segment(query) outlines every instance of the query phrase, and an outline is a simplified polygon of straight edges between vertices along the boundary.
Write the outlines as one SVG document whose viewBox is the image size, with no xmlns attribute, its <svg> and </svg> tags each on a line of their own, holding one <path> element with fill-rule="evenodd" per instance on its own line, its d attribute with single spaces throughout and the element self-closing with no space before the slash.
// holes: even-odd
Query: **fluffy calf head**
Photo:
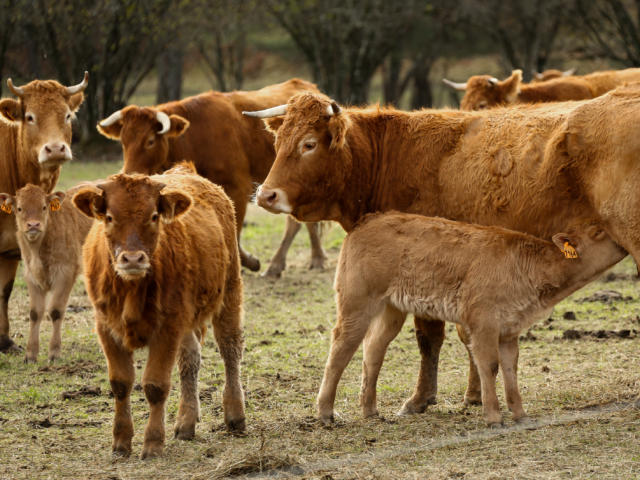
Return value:
<svg viewBox="0 0 640 480">
<path fill-rule="evenodd" d="M 48 195 L 41 187 L 29 184 L 17 191 L 15 196 L 4 193 L 0 193 L 1 210 L 7 213 L 15 213 L 18 234 L 23 235 L 30 243 L 39 240 L 45 234 L 50 219 L 61 207 L 61 203 L 65 196 L 65 192 L 56 192 Z"/>
<path fill-rule="evenodd" d="M 75 194 L 72 202 L 85 214 L 96 219 L 104 224 L 104 231 L 111 261 L 116 273 L 125 280 L 138 280 L 150 273 L 154 254 L 157 248 L 163 223 L 169 224 L 189 209 L 192 202 L 191 197 L 183 192 L 164 189 L 165 185 L 142 175 L 119 174 L 109 177 L 106 182 L 93 187 L 84 188 Z"/>
<path fill-rule="evenodd" d="M 134 106 L 129 106 L 113 114 L 100 122 L 97 126 L 98 131 L 104 136 L 122 142 L 124 157 L 123 173 L 143 173 L 149 175 L 161 172 L 169 168 L 169 139 L 183 134 L 189 126 L 189 121 L 177 115 L 169 115 L 154 108 L 145 108 Z"/>
<path fill-rule="evenodd" d="M 10 78 L 7 82 L 10 89 L 17 99 L 11 99 L 7 98 L 0 100 L 0 115 L 4 120 L 18 125 L 20 147 L 23 153 L 30 162 L 45 168 L 54 168 L 71 159 L 71 145 L 72 129 L 71 122 L 75 117 L 75 113 L 83 101 L 83 92 L 88 84 L 88 74 L 86 71 L 84 80 L 76 86 L 66 87 L 55 81 L 51 80 L 42 81 L 35 80 L 22 87 L 15 87 Z"/>
</svg>

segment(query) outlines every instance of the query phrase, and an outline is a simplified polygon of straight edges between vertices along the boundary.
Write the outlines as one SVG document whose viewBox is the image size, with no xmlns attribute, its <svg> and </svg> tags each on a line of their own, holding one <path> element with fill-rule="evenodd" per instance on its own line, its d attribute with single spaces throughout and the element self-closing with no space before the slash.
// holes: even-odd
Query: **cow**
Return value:
<svg viewBox="0 0 640 480">
<path fill-rule="evenodd" d="M 318 416 L 325 423 L 333 422 L 336 388 L 343 371 L 364 338 L 361 406 L 365 417 L 379 415 L 376 403 L 376 382 L 388 346 L 400 331 L 408 313 L 430 316 L 455 323 L 468 333 L 473 359 L 479 371 L 484 415 L 489 427 L 502 424 L 495 382 L 499 365 L 502 372 L 507 402 L 516 423 L 527 419 L 517 384 L 518 340 L 520 332 L 538 320 L 548 318 L 554 305 L 605 271 L 614 259 L 622 259 L 628 254 L 607 236 L 600 226 L 586 219 L 553 236 L 551 241 L 495 226 L 481 226 L 407 213 L 390 212 L 368 215 L 348 234 L 341 249 L 335 281 L 337 316 L 331 347 L 318 397 Z"/>
<path fill-rule="evenodd" d="M 88 83 L 88 74 L 86 71 L 83 81 L 76 85 L 67 87 L 53 80 L 35 80 L 21 87 L 14 86 L 11 79 L 6 80 L 10 90 L 18 99 L 5 98 L 0 101 L 0 191 L 14 195 L 18 189 L 29 183 L 40 186 L 48 193 L 53 190 L 60 173 L 61 165 L 71 159 L 72 120 L 83 101 L 83 93 Z M 20 257 L 15 231 L 15 219 L 3 214 L 0 218 L 0 352 L 19 350 L 9 335 L 8 303 Z"/>
<path fill-rule="evenodd" d="M 142 378 L 142 386 L 150 408 L 141 457 L 150 458 L 162 454 L 164 439 L 164 406 L 170 390 L 171 372 L 177 356 L 180 374 L 181 396 L 174 433 L 180 439 L 193 439 L 199 414 L 197 381 L 200 364 L 200 340 L 208 322 L 212 321 L 214 333 L 225 367 L 223 402 L 225 422 L 229 431 L 245 430 L 244 400 L 239 375 L 243 347 L 242 326 L 242 282 L 233 205 L 222 189 L 195 173 L 193 165 L 179 164 L 163 174 L 154 176 L 118 174 L 95 186 L 82 189 L 74 195 L 73 202 L 83 213 L 95 220 L 84 245 L 84 270 L 88 295 L 95 308 L 96 328 L 107 361 L 110 381 L 115 400 L 115 417 L 113 431 L 113 454 L 126 456 L 130 455 L 133 426 L 130 408 L 130 394 L 135 377 L 134 350 L 148 347 L 148 359 Z"/>
<path fill-rule="evenodd" d="M 256 184 L 264 180 L 275 158 L 272 136 L 259 120 L 242 117 L 241 110 L 264 108 L 285 102 L 294 94 L 303 91 L 318 91 L 314 84 L 298 79 L 290 80 L 255 91 L 237 91 L 226 93 L 212 91 L 178 101 L 147 108 L 132 105 L 116 112 L 98 124 L 98 131 L 105 136 L 121 142 L 124 156 L 123 173 L 156 174 L 185 159 L 193 161 L 199 174 L 222 186 L 235 205 L 237 233 L 240 237 L 247 206 Z M 287 251 L 300 226 L 290 217 L 281 246 L 265 275 L 278 278 L 284 269 Z M 312 246 L 311 268 L 323 269 L 326 258 L 319 237 L 319 225 L 307 224 Z M 254 271 L 260 270 L 260 261 L 240 247 L 242 265 Z"/>
<path fill-rule="evenodd" d="M 524 105 L 473 112 L 454 110 L 427 110 L 405 112 L 384 108 L 343 108 L 326 96 L 311 93 L 296 95 L 278 109 L 258 113 L 276 132 L 276 159 L 269 174 L 257 192 L 257 204 L 272 212 L 290 214 L 302 221 L 335 220 L 349 233 L 366 213 L 395 210 L 481 224 L 501 226 L 549 240 L 575 218 L 592 218 L 600 223 L 609 236 L 632 255 L 637 264 L 640 258 L 640 170 L 637 166 L 640 143 L 635 127 L 640 121 L 640 85 L 631 84 L 589 101 Z M 444 338 L 444 324 L 438 319 L 419 316 L 414 319 L 422 360 L 416 388 L 399 413 L 423 412 L 436 399 L 438 354 Z M 470 361 L 470 377 L 464 403 L 471 404 L 481 402 L 478 374 Z M 617 256 L 609 259 L 611 266 L 618 261 Z"/>
<path fill-rule="evenodd" d="M 45 317 L 52 322 L 53 330 L 50 342 L 48 359 L 51 363 L 60 356 L 61 342 L 61 327 L 69 296 L 76 279 L 82 268 L 82 245 L 91 225 L 92 221 L 74 207 L 68 194 L 74 194 L 74 188 L 66 193 L 60 191 L 48 194 L 39 186 L 28 184 L 17 191 L 15 195 L 0 192 L 0 202 L 4 211 L 14 213 L 17 232 L 16 237 L 24 264 L 24 274 L 30 298 L 30 326 L 25 358 L 25 362 L 36 362 L 39 351 L 39 331 L 41 322 Z"/>
<path fill-rule="evenodd" d="M 444 79 L 445 83 L 455 89 L 465 91 L 459 107 L 463 110 L 478 110 L 493 107 L 499 105 L 510 105 L 520 103 L 552 102 L 595 98 L 626 83 L 640 81 L 640 68 L 628 68 L 630 69 L 596 72 L 582 76 L 570 76 L 537 83 L 522 84 L 522 70 L 514 70 L 510 77 L 502 81 L 487 75 L 481 75 L 470 77 L 466 83 L 457 83 Z"/>
<path fill-rule="evenodd" d="M 530 83 L 536 83 L 543 82 L 557 78 L 573 76 L 576 70 L 577 69 L 573 68 L 565 71 L 554 69 L 548 69 L 541 72 L 533 72 L 533 76 Z"/>
</svg>

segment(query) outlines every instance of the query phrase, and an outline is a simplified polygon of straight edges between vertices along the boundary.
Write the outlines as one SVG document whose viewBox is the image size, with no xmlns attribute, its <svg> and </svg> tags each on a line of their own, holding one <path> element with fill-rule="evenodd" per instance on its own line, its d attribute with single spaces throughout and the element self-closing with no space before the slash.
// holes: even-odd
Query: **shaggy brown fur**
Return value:
<svg viewBox="0 0 640 480">
<path fill-rule="evenodd" d="M 346 108 L 336 115 L 328 116 L 329 99 L 322 95 L 302 94 L 292 98 L 276 139 L 277 160 L 256 197 L 261 206 L 278 213 L 282 201 L 297 219 L 305 221 L 336 220 L 349 232 L 366 213 L 395 210 L 488 225 L 499 225 L 548 239 L 576 218 L 595 218 L 612 238 L 640 261 L 640 171 L 637 167 L 640 139 L 634 126 L 640 123 L 640 86 L 630 85 L 589 101 L 517 106 L 477 112 L 462 112 L 454 110 L 426 110 L 408 113 L 389 109 Z M 435 401 L 437 382 L 437 361 L 444 334 L 444 323 L 417 317 L 416 333 L 423 358 L 416 390 L 403 409 L 406 413 L 424 411 L 428 403 Z M 479 380 L 470 362 L 470 384 L 465 398 L 469 403 L 480 402 Z M 336 133 L 346 139 L 342 148 L 331 148 Z M 312 149 L 302 152 L 303 144 L 316 142 Z M 619 260 L 611 257 L 610 266 Z"/>
<path fill-rule="evenodd" d="M 47 193 L 40 187 L 30 184 L 18 190 L 15 196 L 0 192 L 0 203 L 14 211 L 17 230 L 17 239 L 24 264 L 24 272 L 30 298 L 30 327 L 25 359 L 28 363 L 37 361 L 39 349 L 39 332 L 41 321 L 45 316 L 52 322 L 53 332 L 49 347 L 49 361 L 53 362 L 60 355 L 61 343 L 61 326 L 70 293 L 76 279 L 81 272 L 82 245 L 92 223 L 90 219 L 80 213 L 71 203 L 71 197 L 77 188 L 64 192 Z"/>
<path fill-rule="evenodd" d="M 473 358 L 480 372 L 485 419 L 490 425 L 502 422 L 495 386 L 496 366 L 501 365 L 507 402 L 517 422 L 525 417 L 517 384 L 518 334 L 539 319 L 546 318 L 555 304 L 602 273 L 614 259 L 620 260 L 627 254 L 593 222 L 581 222 L 566 233 L 555 234 L 552 242 L 503 228 L 472 225 L 438 218 L 393 212 L 367 216 L 347 237 L 342 248 L 336 274 L 335 286 L 338 312 L 331 348 L 318 398 L 319 417 L 326 422 L 332 421 L 336 388 L 343 370 L 364 338 L 361 402 L 364 416 L 377 415 L 376 382 L 388 345 L 399 332 L 408 313 L 454 322 L 468 333 Z M 566 242 L 577 251 L 578 258 L 565 258 L 562 252 Z"/>
<path fill-rule="evenodd" d="M 89 233 L 84 248 L 84 267 L 88 294 L 95 308 L 97 332 L 108 363 L 109 375 L 115 398 L 113 453 L 130 455 L 133 429 L 129 397 L 135 376 L 133 350 L 148 346 L 148 360 L 141 382 L 151 410 L 144 438 L 142 458 L 161 455 L 164 442 L 164 405 L 170 389 L 171 372 L 177 357 L 181 382 L 181 398 L 175 428 L 176 437 L 183 439 L 193 439 L 199 414 L 197 379 L 200 362 L 200 338 L 206 324 L 211 321 L 225 369 L 226 380 L 223 396 L 225 422 L 230 430 L 245 430 L 243 393 L 239 375 L 243 344 L 241 324 L 242 284 L 237 246 L 233 205 L 222 189 L 181 165 L 161 175 L 151 176 L 118 174 L 96 187 L 82 189 L 73 198 L 74 204 L 87 215 L 97 219 Z"/>
<path fill-rule="evenodd" d="M 0 100 L 0 191 L 14 195 L 18 189 L 29 183 L 40 186 L 48 193 L 52 191 L 59 177 L 61 165 L 71 157 L 70 145 L 72 133 L 71 122 L 83 99 L 83 92 L 68 95 L 67 88 L 53 80 L 35 80 L 20 88 L 25 92 L 19 99 L 4 98 Z M 19 252 L 15 232 L 15 222 L 11 216 L 0 214 L 0 351 L 16 348 L 9 335 L 8 303 L 19 260 Z"/>
<path fill-rule="evenodd" d="M 640 68 L 630 68 L 624 70 L 596 72 L 582 76 L 573 76 L 557 78 L 549 81 L 526 84 L 522 84 L 522 70 L 514 70 L 511 76 L 505 80 L 496 82 L 491 76 L 483 75 L 470 77 L 466 85 L 465 93 L 460 104 L 461 110 L 476 110 L 517 103 L 533 103 L 588 99 L 597 97 L 613 89 L 626 83 L 640 81 Z"/>
<path fill-rule="evenodd" d="M 275 158 L 272 135 L 267 131 L 260 120 L 242 116 L 241 111 L 267 108 L 285 102 L 293 95 L 302 91 L 318 91 L 314 84 L 298 79 L 291 80 L 255 91 L 237 91 L 229 93 L 211 92 L 150 108 L 129 106 L 122 110 L 122 119 L 109 126 L 98 125 L 98 131 L 109 138 L 121 141 L 124 154 L 123 172 L 152 174 L 162 172 L 176 163 L 185 159 L 193 161 L 199 174 L 221 186 L 233 201 L 236 211 L 236 228 L 240 236 L 247 205 L 254 190 L 255 184 L 264 180 Z M 284 270 L 287 250 L 300 227 L 293 219 L 288 219 L 287 230 L 279 251 L 273 258 L 266 275 L 276 277 Z M 312 251 L 311 268 L 323 268 L 326 256 L 320 244 L 318 225 L 307 225 L 311 239 Z M 260 269 L 260 261 L 240 247 L 240 253 L 243 266 L 255 271 Z M 171 128 L 166 134 L 159 134 L 156 114 L 159 110 L 170 116 Z"/>
</svg>

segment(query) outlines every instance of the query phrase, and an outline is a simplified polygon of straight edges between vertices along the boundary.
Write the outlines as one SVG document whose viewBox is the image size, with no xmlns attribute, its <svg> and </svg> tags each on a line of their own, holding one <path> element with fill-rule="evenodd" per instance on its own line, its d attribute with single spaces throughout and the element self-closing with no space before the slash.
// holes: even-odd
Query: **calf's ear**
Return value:
<svg viewBox="0 0 640 480">
<path fill-rule="evenodd" d="M 183 134 L 190 126 L 190 122 L 184 118 L 178 115 L 170 115 L 170 127 L 169 131 L 164 134 L 168 137 L 177 137 Z"/>
<path fill-rule="evenodd" d="M 509 103 L 512 103 L 516 100 L 517 96 L 520 92 L 520 87 L 522 80 L 522 70 L 516 69 L 518 70 L 513 70 L 511 76 L 507 79 L 503 81 L 500 85 L 504 92 L 506 101 Z"/>
<path fill-rule="evenodd" d="M 21 120 L 22 116 L 22 108 L 19 101 L 14 99 L 6 98 L 1 100 L 0 101 L 0 116 L 7 120 L 11 122 L 17 122 Z"/>
<path fill-rule="evenodd" d="M 276 116 L 278 117 L 265 118 L 263 121 L 265 125 L 266 130 L 269 131 L 275 135 L 277 131 L 282 125 L 284 121 L 284 116 Z"/>
<path fill-rule="evenodd" d="M 106 203 L 103 190 L 97 187 L 85 187 L 75 194 L 72 200 L 73 204 L 83 213 L 89 217 L 101 220 L 103 219 L 106 213 Z"/>
<path fill-rule="evenodd" d="M 76 112 L 77 112 L 83 102 L 84 98 L 84 94 L 81 92 L 76 93 L 70 96 L 67 102 L 71 111 L 75 113 Z"/>
<path fill-rule="evenodd" d="M 574 258 L 578 258 L 578 253 L 577 249 L 578 247 L 577 242 L 573 239 L 566 233 L 558 233 L 552 236 L 552 240 L 557 247 L 558 247 L 565 257 L 570 259 Z"/>
<path fill-rule="evenodd" d="M 65 197 L 65 192 L 60 191 L 47 195 L 47 201 L 50 207 L 51 211 L 57 211 L 61 209 L 61 204 Z"/>
<path fill-rule="evenodd" d="M 7 214 L 11 214 L 12 212 L 12 207 L 14 203 L 15 199 L 15 197 L 9 194 L 5 193 L 0 193 L 0 210 L 1 210 Z"/>
<path fill-rule="evenodd" d="M 158 212 L 160 216 L 165 223 L 170 223 L 178 217 L 188 211 L 192 203 L 191 197 L 184 193 L 179 191 L 168 191 L 159 195 Z"/>
<path fill-rule="evenodd" d="M 108 138 L 114 140 L 120 140 L 121 132 L 123 127 L 123 123 L 122 119 L 118 119 L 118 120 L 114 122 L 107 125 L 102 125 L 102 121 L 96 125 L 96 128 L 99 133 Z"/>
<path fill-rule="evenodd" d="M 330 150 L 334 150 L 342 148 L 346 142 L 346 137 L 350 124 L 350 120 L 345 114 L 340 111 L 330 117 L 328 123 L 328 128 L 331 138 Z"/>
</svg>

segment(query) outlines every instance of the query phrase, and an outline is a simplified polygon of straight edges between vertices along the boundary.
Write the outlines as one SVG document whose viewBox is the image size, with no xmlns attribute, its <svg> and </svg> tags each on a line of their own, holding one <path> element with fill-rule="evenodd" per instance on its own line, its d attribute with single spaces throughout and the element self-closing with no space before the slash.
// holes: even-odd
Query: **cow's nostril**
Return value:
<svg viewBox="0 0 640 480">
<path fill-rule="evenodd" d="M 64 143 L 60 148 L 60 152 L 64 152 L 66 147 L 65 147 Z"/>
<path fill-rule="evenodd" d="M 137 262 L 140 263 L 142 263 L 144 260 L 144 254 L 142 253 L 141 252 L 138 256 Z"/>
<path fill-rule="evenodd" d="M 52 152 L 49 146 L 47 144 L 45 147 L 45 151 L 48 153 L 51 153 Z"/>
<path fill-rule="evenodd" d="M 267 202 L 271 203 L 275 203 L 275 202 L 277 198 L 277 193 L 274 191 L 266 198 Z"/>
</svg>

